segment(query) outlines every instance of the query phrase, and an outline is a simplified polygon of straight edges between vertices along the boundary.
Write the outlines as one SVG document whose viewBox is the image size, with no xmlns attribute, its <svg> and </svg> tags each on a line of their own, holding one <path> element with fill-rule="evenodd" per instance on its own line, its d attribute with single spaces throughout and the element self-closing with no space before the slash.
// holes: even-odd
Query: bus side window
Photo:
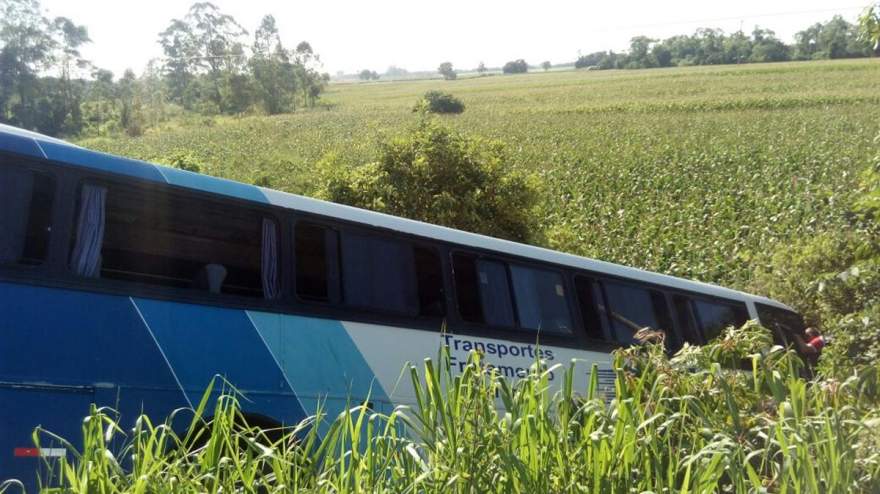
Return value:
<svg viewBox="0 0 880 494">
<path fill-rule="evenodd" d="M 334 230 L 321 226 L 305 222 L 297 222 L 294 229 L 295 284 L 297 296 L 303 300 L 323 302 L 337 302 L 339 298 L 339 290 L 338 233 Z"/>
<path fill-rule="evenodd" d="M 692 345 L 698 345 L 702 344 L 702 340 L 696 326 L 690 299 L 684 295 L 675 294 L 672 298 L 675 314 L 675 319 L 678 327 L 682 333 L 683 340 Z"/>
<path fill-rule="evenodd" d="M 52 208 L 55 190 L 55 179 L 48 175 L 13 166 L 2 166 L 0 170 L 0 197 L 3 197 L 3 205 L 0 209 L 0 229 L 3 233 L 0 237 L 0 264 L 13 264 L 40 265 L 46 260 L 52 223 Z"/>
<path fill-rule="evenodd" d="M 412 246 L 405 242 L 379 235 L 354 233 L 343 231 L 341 253 L 343 300 L 346 305 L 368 309 L 393 312 L 413 316 L 419 314 L 419 299 L 416 285 L 415 260 Z"/>
<path fill-rule="evenodd" d="M 730 326 L 739 327 L 746 323 L 749 319 L 748 311 L 745 305 L 741 303 L 729 302 L 717 302 L 698 299 L 694 299 L 693 304 L 694 310 L 704 341 L 709 341 L 719 336 L 724 329 Z"/>
<path fill-rule="evenodd" d="M 664 295 L 660 292 L 635 285 L 604 281 L 602 285 L 604 289 L 609 307 L 599 306 L 600 311 L 605 311 L 610 322 L 615 340 L 624 345 L 630 345 L 638 342 L 634 338 L 635 334 L 642 329 L 661 330 L 668 334 L 671 328 L 671 322 L 666 304 Z"/>
<path fill-rule="evenodd" d="M 420 316 L 431 317 L 443 317 L 446 313 L 446 309 L 443 270 L 440 257 L 434 248 L 415 246 L 414 251 L 415 265 L 420 312 Z"/>
<path fill-rule="evenodd" d="M 207 293 L 274 299 L 280 296 L 278 272 L 278 229 L 275 221 L 259 212 L 219 200 L 207 199 L 182 191 L 156 187 L 144 187 L 122 184 L 85 182 L 80 186 L 75 217 L 75 228 L 70 250 L 69 265 L 71 272 L 84 278 L 116 280 L 155 286 L 189 289 Z"/>
<path fill-rule="evenodd" d="M 595 281 L 583 276 L 575 276 L 575 288 L 583 325 L 585 329 L 587 337 L 593 340 L 608 341 L 612 341 L 609 331 L 600 314 L 599 308 L 602 304 L 598 291 L 594 285 Z"/>
<path fill-rule="evenodd" d="M 457 253 L 453 257 L 453 263 L 457 298 L 460 314 L 465 321 L 496 326 L 513 327 L 515 322 L 510 287 L 506 264 L 496 261 L 478 258 Z"/>
<path fill-rule="evenodd" d="M 545 332 L 564 334 L 572 334 L 572 323 L 570 311 L 567 300 L 562 276 L 559 272 L 517 265 L 510 265 L 510 271 L 519 322 L 522 328 Z"/>
</svg>

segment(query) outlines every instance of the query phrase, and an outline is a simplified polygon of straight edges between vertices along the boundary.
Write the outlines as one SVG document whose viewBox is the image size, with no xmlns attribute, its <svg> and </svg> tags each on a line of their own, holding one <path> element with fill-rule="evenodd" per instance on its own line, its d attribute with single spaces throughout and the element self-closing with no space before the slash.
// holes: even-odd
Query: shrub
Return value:
<svg viewBox="0 0 880 494">
<path fill-rule="evenodd" d="M 378 161 L 355 167 L 344 165 L 334 154 L 326 157 L 317 166 L 318 186 L 315 195 L 328 200 L 366 208 L 469 231 L 520 241 L 534 240 L 536 229 L 534 209 L 538 197 L 535 177 L 508 167 L 504 146 L 500 143 L 458 133 L 426 118 L 407 134 L 381 143 Z"/>
<path fill-rule="evenodd" d="M 419 100 L 414 108 L 414 111 L 423 111 L 433 113 L 454 114 L 458 114 L 463 112 L 465 108 L 464 104 L 457 98 L 451 94 L 440 91 L 433 90 L 428 92 Z"/>
<path fill-rule="evenodd" d="M 509 74 L 524 73 L 528 72 L 528 64 L 522 59 L 516 59 L 518 60 L 508 62 L 504 65 L 502 69 L 504 74 Z"/>
</svg>

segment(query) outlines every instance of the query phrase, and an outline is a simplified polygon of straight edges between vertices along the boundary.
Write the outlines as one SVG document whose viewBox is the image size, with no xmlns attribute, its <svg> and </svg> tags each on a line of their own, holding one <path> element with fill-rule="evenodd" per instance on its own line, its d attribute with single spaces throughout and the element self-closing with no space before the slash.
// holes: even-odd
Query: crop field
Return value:
<svg viewBox="0 0 880 494">
<path fill-rule="evenodd" d="M 250 182 L 266 176 L 274 188 L 309 194 L 313 163 L 332 153 L 353 166 L 375 160 L 379 140 L 405 131 L 420 118 L 411 108 L 427 90 L 440 89 L 458 97 L 467 105 L 464 114 L 439 118 L 455 129 L 505 142 L 509 163 L 540 175 L 542 186 L 539 214 L 544 226 L 538 241 L 550 247 L 606 260 L 737 287 L 748 287 L 754 270 L 778 244 L 837 227 L 843 220 L 845 196 L 876 153 L 880 117 L 880 61 L 860 60 L 623 71 L 565 71 L 462 79 L 331 85 L 319 108 L 281 116 L 248 116 L 172 120 L 137 138 L 92 138 L 78 143 L 88 147 L 132 157 L 166 162 L 184 154 L 199 162 L 204 173 Z"/>
</svg>

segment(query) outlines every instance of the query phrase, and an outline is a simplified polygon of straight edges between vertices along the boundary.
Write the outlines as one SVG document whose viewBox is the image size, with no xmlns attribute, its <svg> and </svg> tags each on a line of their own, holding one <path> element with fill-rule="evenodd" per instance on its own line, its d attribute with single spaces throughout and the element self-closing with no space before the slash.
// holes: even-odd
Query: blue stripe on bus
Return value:
<svg viewBox="0 0 880 494">
<path fill-rule="evenodd" d="M 30 156 L 43 159 L 44 157 L 43 153 L 35 139 L 8 133 L 0 132 L 0 149 L 11 152 Z"/>
<path fill-rule="evenodd" d="M 321 403 L 330 421 L 347 406 L 359 405 L 358 401 L 369 399 L 377 410 L 390 411 L 391 401 L 361 353 L 340 321 L 280 314 L 249 311 L 250 318 L 279 363 L 309 414 L 313 414 Z"/>
<path fill-rule="evenodd" d="M 268 204 L 268 200 L 258 187 L 251 185 L 219 178 L 204 175 L 174 168 L 166 167 L 157 167 L 169 184 L 206 191 L 261 203 Z"/>
<path fill-rule="evenodd" d="M 42 141 L 40 145 L 48 159 L 70 164 L 116 173 L 159 182 L 165 182 L 164 178 L 155 165 L 145 162 L 111 155 L 73 146 L 46 141 Z"/>
<path fill-rule="evenodd" d="M 304 410 L 281 370 L 275 363 L 270 352 L 245 311 L 239 310 L 134 298 L 136 304 L 192 403 L 199 403 L 208 385 L 219 374 L 245 396 L 240 402 L 244 411 L 263 415 L 287 424 L 297 423 L 305 417 Z"/>
</svg>

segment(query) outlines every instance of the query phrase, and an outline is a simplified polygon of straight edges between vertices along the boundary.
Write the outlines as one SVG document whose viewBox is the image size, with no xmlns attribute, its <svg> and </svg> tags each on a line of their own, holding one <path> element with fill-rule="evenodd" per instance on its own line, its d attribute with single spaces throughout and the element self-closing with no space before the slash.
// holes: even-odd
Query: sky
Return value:
<svg viewBox="0 0 880 494">
<path fill-rule="evenodd" d="M 774 30 L 780 38 L 789 43 L 796 32 L 839 13 L 852 23 L 869 0 L 632 0 L 577 1 L 543 0 L 522 1 L 518 0 L 371 0 L 367 1 L 321 0 L 312 2 L 289 0 L 210 0 L 224 12 L 233 15 L 249 32 L 247 44 L 251 44 L 253 32 L 265 14 L 275 15 L 283 41 L 289 48 L 306 39 L 321 56 L 324 71 L 353 73 L 365 68 L 383 73 L 391 64 L 409 70 L 435 70 L 440 63 L 450 60 L 457 69 L 472 69 L 482 62 L 488 67 L 498 67 L 510 60 L 522 58 L 534 66 L 546 60 L 556 63 L 572 62 L 581 53 L 627 49 L 629 38 L 641 34 L 657 38 L 693 32 L 697 27 L 716 27 L 732 33 L 742 28 L 749 33 L 756 24 Z M 184 0 L 41 0 L 47 16 L 66 16 L 88 28 L 92 43 L 82 51 L 95 65 L 112 70 L 118 76 L 128 67 L 140 73 L 149 59 L 163 56 L 157 38 L 173 18 L 182 18 L 192 2 Z"/>
</svg>

